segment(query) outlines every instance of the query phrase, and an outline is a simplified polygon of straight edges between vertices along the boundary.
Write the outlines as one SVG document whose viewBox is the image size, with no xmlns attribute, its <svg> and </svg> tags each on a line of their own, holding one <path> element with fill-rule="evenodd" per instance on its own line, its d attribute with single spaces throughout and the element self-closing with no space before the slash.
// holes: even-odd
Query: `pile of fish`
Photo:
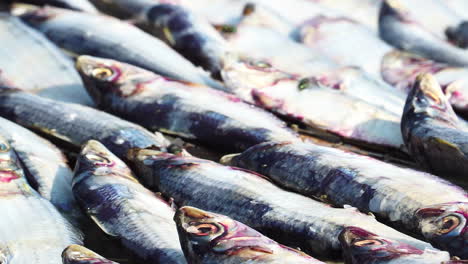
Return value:
<svg viewBox="0 0 468 264">
<path fill-rule="evenodd" d="M 91 264 L 95 263 L 216 264 L 266 263 L 273 264 L 339 263 L 354 264 L 468 264 L 468 36 L 468 2 L 464 0 L 124 0 L 0 0 L 0 264 Z"/>
</svg>

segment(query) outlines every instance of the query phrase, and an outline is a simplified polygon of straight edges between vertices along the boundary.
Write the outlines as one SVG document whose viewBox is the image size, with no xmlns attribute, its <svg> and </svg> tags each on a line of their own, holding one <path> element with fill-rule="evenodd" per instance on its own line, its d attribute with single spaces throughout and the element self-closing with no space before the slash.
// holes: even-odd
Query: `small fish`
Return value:
<svg viewBox="0 0 468 264">
<path fill-rule="evenodd" d="M 30 3 L 36 5 L 47 5 L 59 7 L 64 8 L 91 13 L 98 13 L 98 11 L 94 5 L 88 0 L 21 0 L 20 2 Z"/>
<path fill-rule="evenodd" d="M 2 213 L 1 221 L 2 225 L 0 229 L 0 260 L 2 263 L 21 264 L 40 264 L 61 263 L 60 255 L 64 248 L 71 244 L 82 244 L 82 236 L 57 210 L 49 201 L 39 195 L 35 190 L 31 188 L 26 180 L 25 172 L 17 155 L 5 138 L 0 137 L 0 209 Z"/>
<path fill-rule="evenodd" d="M 62 258 L 63 264 L 119 264 L 109 260 L 82 246 L 78 245 L 70 245 L 64 250 L 62 254 Z"/>
<path fill-rule="evenodd" d="M 226 156 L 222 159 L 222 163 L 251 170 L 266 176 L 283 188 L 311 197 L 326 197 L 327 201 L 337 206 L 350 205 L 364 212 L 369 212 L 409 232 L 419 235 L 435 245 L 449 251 L 454 255 L 462 255 L 466 258 L 467 233 L 464 229 L 468 220 L 468 194 L 463 189 L 430 174 L 410 169 L 405 169 L 367 157 L 345 152 L 341 150 L 304 143 L 270 142 L 254 146 L 240 154 Z M 448 232 L 443 223 L 454 217 L 459 221 L 452 221 L 454 232 Z M 429 213 L 422 212 L 434 212 L 433 216 Z M 428 222 L 434 223 L 428 226 Z"/>
<path fill-rule="evenodd" d="M 128 150 L 137 147 L 141 148 L 154 147 L 166 152 L 170 142 L 159 133 L 152 133 L 140 126 L 123 120 L 114 116 L 86 106 L 61 102 L 48 99 L 13 88 L 0 86 L 0 116 L 8 119 L 25 127 L 44 133 L 62 141 L 68 142 L 77 147 L 80 147 L 92 138 L 101 142 L 114 153 L 120 157 L 125 158 Z"/>
<path fill-rule="evenodd" d="M 36 31 L 25 24 L 18 18 L 12 15 L 0 12 L 0 51 L 0 74 L 2 79 L 8 79 L 9 83 L 13 84 L 22 89 L 50 98 L 63 101 L 83 104 L 88 105 L 94 105 L 86 91 L 80 77 L 74 68 L 73 62 L 62 53 L 57 46 L 41 34 Z"/>
<path fill-rule="evenodd" d="M 460 20 L 443 23 L 443 18 L 453 18 L 458 16 L 455 14 L 447 14 L 438 10 L 434 12 L 422 12 L 418 9 L 423 5 L 430 10 L 430 4 L 434 3 L 439 6 L 443 1 L 420 1 L 385 0 L 380 11 L 379 20 L 379 35 L 383 40 L 399 49 L 420 55 L 426 58 L 455 66 L 468 66 L 468 52 L 447 42 L 444 34 L 445 28 L 453 24 L 458 24 Z M 419 18 L 418 15 L 429 15 L 429 17 Z M 423 22 L 429 22 L 430 24 L 424 26 Z M 406 5 L 411 3 L 411 7 Z"/>
<path fill-rule="evenodd" d="M 255 263 L 300 264 L 326 264 L 301 252 L 279 244 L 251 228 L 226 216 L 205 211 L 192 207 L 186 206 L 179 209 L 176 214 L 174 219 L 176 222 L 182 246 L 185 254 L 190 263 L 217 264 Z"/>
<path fill-rule="evenodd" d="M 86 56 L 80 56 L 77 62 L 77 67 L 97 105 L 103 109 L 129 120 L 138 123 L 151 130 L 158 130 L 185 138 L 199 141 L 222 149 L 233 150 L 241 150 L 256 144 L 274 139 L 299 141 L 299 137 L 291 130 L 287 128 L 286 124 L 271 114 L 246 103 L 233 95 L 204 86 L 172 80 L 137 67 L 117 61 Z"/>
<path fill-rule="evenodd" d="M 91 139 L 84 146 L 77 161 L 73 183 L 73 191 L 82 208 L 86 208 L 86 212 L 102 230 L 111 236 L 119 238 L 123 244 L 143 260 L 150 263 L 163 263 L 186 264 L 184 256 L 179 242 L 175 223 L 173 221 L 175 211 L 170 205 L 152 192 L 146 189 L 135 179 L 133 174 L 124 162 L 115 156 L 100 143 Z"/>
<path fill-rule="evenodd" d="M 64 49 L 79 55 L 83 54 L 111 58 L 127 62 L 164 75 L 175 79 L 210 85 L 218 88 L 222 86 L 192 64 L 164 43 L 134 26 L 114 18 L 101 15 L 91 14 L 50 7 L 46 7 L 26 12 L 20 16 L 25 22 L 43 33 L 52 41 Z"/>
<path fill-rule="evenodd" d="M 383 41 L 369 28 L 361 24 L 346 17 L 327 17 L 320 15 L 305 22 L 299 29 L 301 42 L 318 52 L 320 52 L 331 58 L 338 64 L 344 66 L 357 66 L 371 74 L 376 78 L 380 78 L 380 69 L 381 61 L 385 54 L 393 48 Z M 365 52 L 356 53 L 356 49 L 359 49 Z"/>
<path fill-rule="evenodd" d="M 7 139 L 17 154 L 26 171 L 26 175 L 31 186 L 37 190 L 41 196 L 48 200 L 65 216 L 74 224 L 78 224 L 83 216 L 79 207 L 74 198 L 71 188 L 71 183 L 73 174 L 67 163 L 67 160 L 63 153 L 54 145 L 45 139 L 40 137 L 29 130 L 18 125 L 6 119 L 0 117 L 0 134 Z"/>
<path fill-rule="evenodd" d="M 222 74 L 225 84 L 235 94 L 248 102 L 254 103 L 260 107 L 312 127 L 336 134 L 346 139 L 369 145 L 388 147 L 398 149 L 403 145 L 400 129 L 400 122 L 404 101 L 404 94 L 397 91 L 383 82 L 377 80 L 360 70 L 353 67 L 347 67 L 323 71 L 303 78 L 281 70 L 269 63 L 261 60 L 239 58 L 226 61 Z"/>
<path fill-rule="evenodd" d="M 343 248 L 346 264 L 432 264 L 465 263 L 468 263 L 468 262 L 451 262 L 449 254 L 447 252 L 435 251 L 429 249 L 425 250 L 418 249 L 407 244 L 380 236 L 357 227 L 346 227 L 340 234 L 339 239 Z"/>
<path fill-rule="evenodd" d="M 410 153 L 417 162 L 424 168 L 438 175 L 454 178 L 465 179 L 468 168 L 468 132 L 462 128 L 448 100 L 444 95 L 440 86 L 434 76 L 428 73 L 418 76 L 408 97 L 404 110 L 402 121 L 402 131 L 404 139 Z"/>
<path fill-rule="evenodd" d="M 192 206 L 228 216 L 253 228 L 265 235 L 281 243 L 294 248 L 298 247 L 307 253 L 330 257 L 339 254 L 341 249 L 338 239 L 338 235 L 345 226 L 357 226 L 368 229 L 380 235 L 384 235 L 422 249 L 427 247 L 432 248 L 429 244 L 403 234 L 387 226 L 376 221 L 374 217 L 363 214 L 353 208 L 334 208 L 328 205 L 280 188 L 269 181 L 264 176 L 238 168 L 223 166 L 215 162 L 191 157 L 183 157 L 151 150 L 135 150 L 129 153 L 129 159 L 136 171 L 142 183 L 150 189 L 160 191 L 163 195 L 173 198 L 176 204 L 183 206 Z"/>
</svg>

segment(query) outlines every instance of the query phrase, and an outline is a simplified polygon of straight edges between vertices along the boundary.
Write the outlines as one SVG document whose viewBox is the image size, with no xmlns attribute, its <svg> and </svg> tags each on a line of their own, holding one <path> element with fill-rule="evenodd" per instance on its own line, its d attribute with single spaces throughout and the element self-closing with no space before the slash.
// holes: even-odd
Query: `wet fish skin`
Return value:
<svg viewBox="0 0 468 264">
<path fill-rule="evenodd" d="M 412 20 L 407 11 L 401 8 L 399 0 L 385 0 L 380 11 L 379 20 L 379 35 L 383 40 L 399 49 L 418 54 L 426 58 L 456 66 L 468 66 L 468 54 L 467 52 L 452 45 L 423 28 L 418 22 Z"/>
<path fill-rule="evenodd" d="M 259 263 L 279 263 L 304 264 L 309 263 L 324 264 L 324 262 L 319 261 L 299 251 L 283 246 L 268 238 L 251 228 L 226 216 L 205 211 L 190 206 L 186 206 L 179 209 L 174 218 L 178 229 L 180 240 L 186 256 L 190 261 L 190 263 L 217 264 L 230 264 L 252 262 Z"/>
<path fill-rule="evenodd" d="M 108 16 L 83 13 L 49 7 L 26 12 L 21 17 L 25 22 L 43 33 L 60 47 L 79 55 L 83 54 L 111 58 L 127 62 L 175 79 L 210 85 L 218 88 L 222 86 L 192 64 L 164 43 L 130 24 Z"/>
<path fill-rule="evenodd" d="M 111 236 L 118 237 L 123 244 L 143 260 L 152 263 L 165 263 L 186 264 L 185 259 L 178 238 L 176 227 L 173 221 L 175 211 L 168 203 L 138 183 L 133 174 L 124 162 L 111 153 L 99 142 L 90 139 L 84 146 L 77 161 L 73 183 L 73 191 L 81 206 L 86 209 L 87 213 L 102 230 Z"/>
<path fill-rule="evenodd" d="M 58 100 L 83 104 L 88 105 L 94 105 L 86 91 L 80 77 L 73 66 L 73 62 L 64 55 L 57 46 L 40 33 L 23 23 L 19 18 L 9 14 L 0 12 L 0 43 L 2 43 L 0 50 L 0 68 L 2 79 L 8 79 L 8 82 L 28 91 L 39 94 L 42 96 Z M 31 67 L 34 68 L 34 71 L 25 70 Z"/>
<path fill-rule="evenodd" d="M 384 80 L 393 86 L 407 93 L 412 89 L 415 80 L 418 75 L 424 73 L 431 73 L 435 77 L 442 87 L 444 93 L 450 102 L 454 110 L 463 117 L 468 117 L 468 77 L 468 69 L 464 68 L 456 67 L 426 59 L 420 56 L 410 53 L 395 50 L 383 56 L 382 65 L 382 76 Z"/>
<path fill-rule="evenodd" d="M 129 158 L 138 175 L 141 182 L 150 189 L 159 191 L 168 197 L 173 197 L 175 202 L 181 206 L 192 206 L 228 216 L 253 228 L 267 236 L 281 243 L 294 248 L 300 247 L 304 252 L 328 257 L 337 256 L 341 250 L 337 238 L 339 233 L 345 226 L 354 225 L 367 228 L 378 234 L 389 236 L 422 249 L 431 246 L 427 243 L 414 239 L 377 222 L 373 217 L 363 214 L 352 208 L 343 209 L 335 208 L 300 195 L 286 191 L 276 186 L 260 175 L 237 168 L 223 166 L 217 163 L 192 157 L 181 157 L 150 150 L 132 151 Z"/>
<path fill-rule="evenodd" d="M 245 100 L 277 114 L 313 127 L 333 133 L 350 140 L 368 145 L 399 149 L 403 144 L 400 128 L 401 110 L 404 104 L 404 94 L 396 92 L 393 88 L 373 78 L 359 69 L 352 67 L 347 67 L 321 71 L 304 78 L 286 72 L 265 61 L 245 59 L 241 57 L 240 59 L 226 60 L 222 73 L 226 86 L 235 94 Z"/>
<path fill-rule="evenodd" d="M 2 212 L 2 224 L 4 228 L 0 229 L 0 260 L 5 263 L 18 264 L 26 264 L 31 263 L 42 264 L 57 263 L 61 262 L 60 255 L 63 249 L 70 244 L 82 244 L 82 237 L 79 231 L 74 228 L 57 210 L 50 202 L 43 198 L 29 186 L 26 180 L 24 170 L 18 157 L 5 138 L 0 137 L 0 208 Z M 47 246 L 43 246 L 46 242 Z"/>
<path fill-rule="evenodd" d="M 138 123 L 151 130 L 158 130 L 185 138 L 195 140 L 221 149 L 234 150 L 241 150 L 258 143 L 268 141 L 273 139 L 299 141 L 299 137 L 291 130 L 287 128 L 286 124 L 268 112 L 245 103 L 233 95 L 218 91 L 205 86 L 171 80 L 131 65 L 115 61 L 87 56 L 81 56 L 77 62 L 77 68 L 84 80 L 87 88 L 98 106 L 125 119 Z M 108 73 L 100 76 L 101 71 Z"/>
<path fill-rule="evenodd" d="M 0 134 L 9 141 L 10 145 L 14 148 L 24 167 L 27 172 L 26 175 L 30 183 L 39 193 L 43 197 L 48 200 L 72 223 L 77 224 L 84 218 L 74 198 L 71 188 L 71 183 L 73 174 L 67 163 L 67 160 L 63 153 L 53 144 L 30 131 L 6 119 L 0 117 L 0 125 L 1 127 Z"/>
<path fill-rule="evenodd" d="M 62 258 L 63 264 L 119 264 L 109 260 L 82 246 L 78 245 L 69 245 L 62 253 Z"/>
<path fill-rule="evenodd" d="M 355 227 L 346 227 L 340 234 L 339 239 L 344 251 L 344 257 L 347 264 L 390 264 L 394 263 L 405 264 L 403 263 L 412 264 L 434 264 L 451 263 L 449 254 L 445 252 L 429 250 L 421 250 L 404 243 L 376 235 L 361 228 Z"/>
<path fill-rule="evenodd" d="M 402 168 L 367 157 L 345 152 L 340 150 L 305 143 L 267 142 L 252 147 L 240 154 L 226 156 L 222 159 L 223 163 L 251 170 L 266 176 L 283 188 L 311 197 L 326 197 L 327 201 L 337 206 L 351 205 L 364 212 L 370 212 L 415 234 L 419 234 L 440 247 L 456 255 L 463 251 L 463 247 L 449 243 L 441 245 L 433 239 L 440 232 L 441 228 L 436 226 L 428 230 L 427 219 L 417 214 L 420 210 L 424 211 L 442 205 L 457 204 L 459 208 L 444 207 L 440 209 L 438 213 L 447 215 L 458 214 L 457 211 L 468 211 L 468 195 L 463 189 L 430 174 Z M 452 239 L 466 243 L 467 238 L 464 232 L 450 234 Z M 460 222 L 467 222 L 467 216 L 460 216 Z M 460 223 L 462 229 L 466 224 Z"/>
<path fill-rule="evenodd" d="M 223 58 L 228 49 L 227 44 L 220 34 L 205 20 L 186 9 L 180 6 L 169 4 L 158 4 L 147 8 L 140 17 L 137 24 L 148 32 L 162 40 L 181 54 L 195 65 L 200 66 L 211 73 L 213 77 L 220 79 L 220 72 Z"/>
<path fill-rule="evenodd" d="M 0 92 L 0 116 L 1 116 L 30 129 L 40 131 L 56 138 L 74 145 L 80 147 L 90 139 L 95 139 L 101 142 L 114 153 L 120 157 L 125 158 L 128 150 L 136 147 L 140 148 L 155 147 L 165 152 L 170 143 L 159 133 L 152 133 L 137 125 L 92 108 L 80 105 L 65 103 L 48 99 L 16 89 L 7 87 L 1 87 Z"/>
<path fill-rule="evenodd" d="M 457 117 L 437 81 L 431 74 L 427 73 L 418 76 L 408 97 L 404 110 L 401 127 L 404 139 L 410 153 L 422 167 L 438 175 L 454 178 L 464 178 L 468 167 L 468 143 L 467 132 L 461 127 Z"/>
<path fill-rule="evenodd" d="M 90 13 L 98 13 L 98 11 L 94 6 L 92 3 L 87 0 L 22 0 L 19 2 L 24 2 L 33 4 L 38 5 L 48 5 L 53 6 L 70 9 L 78 11 L 82 11 Z"/>
</svg>

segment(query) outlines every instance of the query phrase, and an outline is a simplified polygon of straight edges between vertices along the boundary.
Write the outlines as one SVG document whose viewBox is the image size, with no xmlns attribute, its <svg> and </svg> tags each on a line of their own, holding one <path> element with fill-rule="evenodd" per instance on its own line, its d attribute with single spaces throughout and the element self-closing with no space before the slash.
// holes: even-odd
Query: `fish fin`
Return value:
<svg viewBox="0 0 468 264">
<path fill-rule="evenodd" d="M 231 154 L 225 155 L 222 157 L 221 158 L 219 162 L 224 165 L 231 165 L 231 163 L 234 157 L 241 155 L 240 153 L 234 153 L 236 154 Z"/>
</svg>

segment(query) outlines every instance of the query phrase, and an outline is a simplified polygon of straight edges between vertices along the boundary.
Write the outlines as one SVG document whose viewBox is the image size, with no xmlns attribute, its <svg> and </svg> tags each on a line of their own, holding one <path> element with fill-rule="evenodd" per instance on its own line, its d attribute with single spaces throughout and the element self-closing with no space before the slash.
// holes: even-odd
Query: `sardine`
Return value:
<svg viewBox="0 0 468 264">
<path fill-rule="evenodd" d="M 405 231 L 423 236 L 429 241 L 455 255 L 467 256 L 466 246 L 468 233 L 463 230 L 467 221 L 468 203 L 468 195 L 463 189 L 430 174 L 400 167 L 367 157 L 345 152 L 337 149 L 309 144 L 293 144 L 285 142 L 269 142 L 254 146 L 239 155 L 226 156 L 221 160 L 225 163 L 254 171 L 268 177 L 281 187 L 297 192 L 310 197 L 321 197 L 337 206 L 351 205 L 364 212 L 369 212 L 398 226 L 404 227 Z M 452 224 L 455 231 L 449 233 L 443 225 L 447 219 L 457 218 L 460 222 Z M 431 210 L 436 211 L 440 218 L 424 213 Z M 447 243 L 439 244 L 441 238 Z M 433 224 L 428 226 L 432 220 Z"/>
<path fill-rule="evenodd" d="M 334 208 L 301 195 L 286 191 L 276 186 L 260 175 L 237 168 L 224 166 L 214 162 L 191 157 L 182 157 L 150 150 L 135 150 L 130 153 L 129 158 L 134 166 L 143 184 L 153 190 L 157 190 L 168 197 L 172 197 L 179 206 L 192 206 L 217 213 L 226 215 L 255 229 L 267 236 L 281 243 L 294 248 L 299 247 L 305 252 L 329 257 L 341 252 L 337 236 L 345 226 L 359 226 L 381 235 L 385 235 L 423 249 L 431 245 L 401 233 L 376 221 L 373 217 L 363 214 L 352 208 Z"/>
<path fill-rule="evenodd" d="M 0 229 L 0 259 L 2 263 L 15 264 L 40 264 L 61 263 L 60 255 L 64 248 L 71 244 L 82 244 L 82 239 L 81 234 L 64 218 L 50 202 L 43 198 L 27 184 L 25 173 L 15 152 L 8 143 L 6 139 L 0 137 L 0 209 L 2 213 L 2 226 Z"/>
<path fill-rule="evenodd" d="M 97 9 L 94 6 L 89 0 L 22 0 L 19 2 L 29 3 L 37 5 L 48 5 L 53 6 L 70 9 L 74 10 L 87 12 L 92 13 L 98 13 Z"/>
<path fill-rule="evenodd" d="M 345 260 L 347 264 L 436 264 L 463 263 L 461 262 L 451 262 L 449 254 L 447 252 L 435 251 L 429 249 L 425 250 L 418 249 L 407 244 L 380 236 L 367 231 L 361 228 L 355 227 L 346 227 L 340 234 L 339 239 L 343 248 Z"/>
<path fill-rule="evenodd" d="M 402 91 L 409 93 L 417 76 L 422 73 L 432 73 L 442 87 L 444 93 L 447 98 L 456 112 L 464 117 L 468 117 L 468 68 L 453 67 L 443 63 L 439 63 L 429 60 L 417 55 L 396 50 L 385 55 L 382 62 L 382 76 L 385 81 Z"/>
<path fill-rule="evenodd" d="M 266 263 L 289 264 L 326 264 L 311 257 L 302 252 L 284 246 L 279 244 L 251 228 L 226 216 L 205 211 L 192 207 L 186 206 L 179 209 L 174 219 L 176 222 L 182 247 L 186 256 L 190 263 L 217 264 L 256 263 L 261 264 Z"/>
<path fill-rule="evenodd" d="M 151 130 L 156 130 L 177 135 L 184 138 L 195 140 L 223 149 L 244 149 L 253 145 L 270 140 L 277 139 L 299 141 L 299 137 L 291 130 L 287 128 L 285 123 L 269 113 L 245 103 L 235 96 L 200 85 L 171 80 L 137 67 L 128 64 L 106 59 L 102 59 L 88 56 L 80 56 L 77 62 L 77 67 L 96 103 L 101 108 L 124 118 L 142 125 Z"/>
<path fill-rule="evenodd" d="M 41 196 L 48 200 L 63 214 L 72 222 L 76 224 L 81 220 L 82 216 L 81 211 L 74 198 L 71 188 L 71 183 L 73 174 L 67 163 L 66 157 L 56 146 L 25 128 L 5 119 L 0 117 L 0 134 L 9 141 L 10 145 L 12 146 L 23 164 L 26 171 L 26 175 L 31 186 L 37 190 Z"/>
<path fill-rule="evenodd" d="M 42 96 L 58 100 L 89 105 L 93 105 L 92 100 L 86 92 L 81 79 L 73 66 L 73 62 L 63 55 L 59 49 L 54 44 L 41 34 L 26 25 L 16 17 L 5 13 L 0 13 L 0 52 L 0 72 L 3 79 L 7 79 L 22 89 L 39 94 Z"/>
<path fill-rule="evenodd" d="M 404 101 L 404 95 L 386 84 L 367 75 L 360 70 L 352 67 L 339 68 L 312 75 L 308 78 L 300 78 L 276 68 L 267 62 L 241 59 L 237 60 L 233 59 L 225 64 L 222 75 L 227 87 L 234 93 L 243 99 L 275 113 L 303 123 L 309 126 L 331 132 L 347 139 L 370 145 L 398 148 L 403 145 L 400 129 L 400 122 Z"/>
<path fill-rule="evenodd" d="M 379 38 L 371 29 L 348 18 L 342 17 L 337 18 L 333 17 L 318 16 L 311 19 L 304 23 L 300 28 L 300 41 L 313 49 L 331 58 L 338 64 L 344 66 L 356 66 L 360 67 L 377 78 L 380 78 L 380 68 L 382 57 L 393 48 Z M 356 53 L 357 48 L 366 53 Z"/>
<path fill-rule="evenodd" d="M 444 29 L 452 23 L 457 23 L 458 20 L 442 24 L 443 18 L 448 18 L 456 17 L 456 15 L 451 15 L 441 12 L 443 16 L 438 16 L 439 12 L 423 12 L 412 10 L 413 9 L 428 5 L 435 1 L 421 1 L 385 0 L 380 11 L 379 20 L 379 35 L 383 40 L 399 49 L 418 54 L 426 58 L 456 66 L 468 66 L 468 52 L 453 45 L 447 42 L 444 35 L 442 36 Z M 428 17 L 422 18 L 417 17 L 421 14 L 433 14 Z M 432 22 L 428 25 L 424 25 L 423 22 Z M 406 6 L 409 3 L 415 6 Z M 440 4 L 442 1 L 436 1 Z"/>
<path fill-rule="evenodd" d="M 159 133 L 154 134 L 139 126 L 98 110 L 88 107 L 76 104 L 65 103 L 48 99 L 13 88 L 4 87 L 0 89 L 0 115 L 25 127 L 42 132 L 56 138 L 74 145 L 80 147 L 90 139 L 94 139 L 101 142 L 114 153 L 120 157 L 124 157 L 129 149 L 137 147 L 141 148 L 152 147 L 160 148 L 164 152 L 170 143 Z"/>
<path fill-rule="evenodd" d="M 417 162 L 424 168 L 438 175 L 454 178 L 466 179 L 468 168 L 468 132 L 462 129 L 454 112 L 436 79 L 430 74 L 422 74 L 417 77 L 413 88 L 409 94 L 406 103 L 402 120 L 402 129 L 403 137 L 410 153 Z"/>
<path fill-rule="evenodd" d="M 222 86 L 207 75 L 161 41 L 146 33 L 134 26 L 114 18 L 105 16 L 72 11 L 56 8 L 46 7 L 27 12 L 21 16 L 23 20 L 46 35 L 51 40 L 61 47 L 74 53 L 106 57 L 128 62 L 175 79 L 210 85 L 217 87 Z"/>
<path fill-rule="evenodd" d="M 176 226 L 173 220 L 175 211 L 169 204 L 139 184 L 130 170 L 124 162 L 118 158 L 97 141 L 91 140 L 85 144 L 77 161 L 73 183 L 73 191 L 77 200 L 87 213 L 102 230 L 111 236 L 119 238 L 123 244 L 143 260 L 150 263 L 167 263 L 182 264 L 186 263 L 178 238 Z"/>
<path fill-rule="evenodd" d="M 70 245 L 64 250 L 62 254 L 62 258 L 63 264 L 119 264 L 109 260 L 82 246 L 78 245 Z"/>
</svg>

